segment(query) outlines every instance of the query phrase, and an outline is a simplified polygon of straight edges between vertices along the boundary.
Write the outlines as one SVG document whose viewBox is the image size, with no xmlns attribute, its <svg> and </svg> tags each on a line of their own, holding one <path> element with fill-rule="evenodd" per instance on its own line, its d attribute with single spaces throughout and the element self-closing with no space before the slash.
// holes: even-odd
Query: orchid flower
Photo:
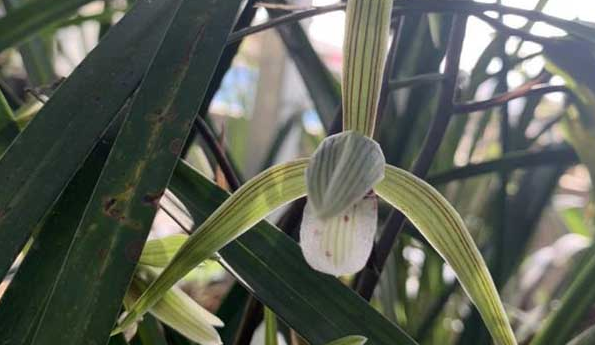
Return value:
<svg viewBox="0 0 595 345">
<path fill-rule="evenodd" d="M 224 202 L 179 248 L 167 266 L 130 309 L 115 332 L 122 331 L 158 302 L 167 291 L 190 270 L 280 207 L 303 196 L 307 197 L 300 234 L 300 243 L 305 260 L 316 270 L 336 276 L 354 273 L 363 267 L 371 252 L 376 230 L 378 197 L 402 212 L 454 270 L 463 288 L 477 307 L 497 345 L 516 345 L 516 341 L 495 286 L 484 261 L 458 212 L 429 184 L 405 171 L 386 164 L 381 148 L 372 138 L 375 124 L 389 35 L 392 0 L 349 0 L 347 7 L 342 88 L 343 98 L 343 132 L 325 139 L 310 159 L 300 159 L 270 168 L 248 181 Z"/>
</svg>

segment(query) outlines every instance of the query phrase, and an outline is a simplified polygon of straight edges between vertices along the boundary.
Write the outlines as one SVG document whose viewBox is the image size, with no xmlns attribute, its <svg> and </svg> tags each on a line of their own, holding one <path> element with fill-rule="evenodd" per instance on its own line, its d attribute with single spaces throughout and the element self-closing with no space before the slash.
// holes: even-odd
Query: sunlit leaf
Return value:
<svg viewBox="0 0 595 345">
<path fill-rule="evenodd" d="M 300 234 L 300 245 L 305 258 L 310 266 L 319 271 L 336 276 L 351 274 L 358 272 L 364 267 L 372 251 L 377 225 L 377 197 L 372 194 L 355 203 L 338 215 L 327 219 L 319 219 L 312 207 L 311 201 L 307 203 L 304 211 Z"/>
<path fill-rule="evenodd" d="M 236 238 L 276 209 L 304 195 L 306 190 L 304 174 L 308 160 L 303 159 L 289 163 L 276 166 L 258 175 L 245 184 L 228 199 L 192 234 L 162 273 L 151 285 L 129 311 L 120 328 L 126 328 L 160 299 L 163 294 L 192 269 L 228 243 Z"/>
<path fill-rule="evenodd" d="M 440 47 L 442 42 L 441 27 L 441 16 L 438 14 L 428 14 L 428 22 L 430 34 L 433 43 L 435 48 L 439 48 Z"/>
<path fill-rule="evenodd" d="M 482 257 L 459 214 L 435 189 L 422 180 L 400 169 L 391 166 L 387 166 L 385 179 L 378 184 L 375 188 L 376 193 L 383 199 L 405 214 L 408 218 L 453 269 L 466 292 L 477 307 L 483 318 L 496 344 L 501 345 L 515 345 L 516 341 L 493 281 Z"/>
<path fill-rule="evenodd" d="M 313 155 L 306 171 L 308 198 L 312 208 L 318 218 L 325 219 L 336 216 L 347 208 L 363 198 L 384 175 L 385 160 L 379 145 L 373 140 L 363 136 L 356 132 L 348 131 L 328 137 L 322 142 Z"/>
<path fill-rule="evenodd" d="M 390 25 L 390 17 L 392 5 L 392 0 L 355 0 L 347 2 L 346 17 L 346 30 L 343 51 L 344 62 L 343 67 L 342 93 L 343 97 L 343 130 L 353 130 L 367 136 L 373 136 L 385 62 L 388 44 Z"/>
</svg>

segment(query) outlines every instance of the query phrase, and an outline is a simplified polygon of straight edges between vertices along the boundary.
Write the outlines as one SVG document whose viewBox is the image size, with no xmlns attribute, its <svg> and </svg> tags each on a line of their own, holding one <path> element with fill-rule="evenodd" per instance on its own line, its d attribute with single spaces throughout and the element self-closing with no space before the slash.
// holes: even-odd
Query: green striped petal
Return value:
<svg viewBox="0 0 595 345">
<path fill-rule="evenodd" d="M 387 166 L 385 179 L 375 187 L 375 191 L 380 197 L 405 214 L 407 217 L 452 268 L 456 274 L 462 286 L 479 311 L 496 345 L 516 345 L 517 343 L 495 286 L 485 263 L 463 221 L 457 212 L 440 193 L 424 181 L 405 171 L 391 166 Z"/>
<path fill-rule="evenodd" d="M 302 159 L 273 167 L 261 173 L 243 185 L 214 212 L 208 218 L 187 240 L 161 274 L 150 286 L 129 310 L 120 327 L 114 331 L 116 333 L 129 326 L 157 302 L 176 282 L 182 278 L 191 270 L 214 253 L 249 229 L 278 208 L 306 194 L 304 175 L 308 160 Z"/>
<path fill-rule="evenodd" d="M 144 247 L 139 260 L 139 264 L 148 266 L 159 267 L 166 267 L 179 249 L 188 238 L 188 235 L 182 234 L 177 234 L 162 238 L 148 241 Z"/>
<path fill-rule="evenodd" d="M 343 129 L 356 131 L 367 136 L 373 135 L 385 61 L 388 44 L 390 25 L 390 17 L 392 5 L 392 0 L 351 0 L 347 2 L 346 17 L 346 31 L 343 49 L 343 79 L 342 83 L 343 105 Z"/>
<path fill-rule="evenodd" d="M 178 287 L 174 286 L 166 292 L 160 300 L 149 310 L 151 314 L 189 339 L 202 345 L 217 345 L 222 344 L 220 337 L 214 327 L 222 327 L 224 324 L 219 318 L 208 311 L 198 304 Z M 125 298 L 125 304 L 131 304 L 139 298 L 149 285 L 149 281 L 153 280 L 157 276 L 155 272 L 146 268 L 140 270 L 134 278 L 128 291 Z"/>
<path fill-rule="evenodd" d="M 321 272 L 336 276 L 352 274 L 361 270 L 365 265 L 372 250 L 377 224 L 377 198 L 375 194 L 370 194 L 338 215 L 328 219 L 319 219 L 313 209 L 311 202 L 307 203 L 304 212 L 300 232 L 300 245 L 305 259 L 311 267 Z"/>
<path fill-rule="evenodd" d="M 379 145 L 373 140 L 353 131 L 348 131 L 328 137 L 322 142 L 313 155 L 306 171 L 306 179 L 309 202 L 314 213 L 321 219 L 328 219 L 338 215 L 356 202 L 362 199 L 384 175 L 385 158 Z"/>
<path fill-rule="evenodd" d="M 348 336 L 338 339 L 326 344 L 327 345 L 363 345 L 367 340 L 368 339 L 362 336 Z"/>
</svg>

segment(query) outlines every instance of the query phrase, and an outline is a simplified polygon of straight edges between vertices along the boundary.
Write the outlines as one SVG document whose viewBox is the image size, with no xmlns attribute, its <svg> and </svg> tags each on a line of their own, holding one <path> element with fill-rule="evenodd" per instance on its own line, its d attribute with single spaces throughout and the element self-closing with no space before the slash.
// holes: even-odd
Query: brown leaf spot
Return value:
<svg viewBox="0 0 595 345">
<path fill-rule="evenodd" d="M 349 222 L 349 218 L 350 219 L 348 215 L 344 215 L 343 219 L 345 223 L 346 222 Z"/>
<path fill-rule="evenodd" d="M 169 148 L 170 152 L 176 155 L 178 155 L 181 153 L 183 146 L 183 140 L 178 138 L 171 141 Z"/>
<path fill-rule="evenodd" d="M 332 253 L 331 252 L 327 250 L 326 252 L 325 250 L 325 256 L 329 258 L 332 257 Z"/>
<path fill-rule="evenodd" d="M 142 199 L 143 204 L 157 208 L 159 207 L 159 201 L 163 194 L 163 192 L 158 192 L 160 193 L 148 193 L 143 196 Z"/>
<path fill-rule="evenodd" d="M 103 206 L 104 213 L 108 215 L 108 216 L 117 220 L 122 220 L 126 218 L 122 216 L 122 211 L 116 207 L 117 203 L 117 199 L 115 198 L 107 198 L 104 203 Z"/>
</svg>

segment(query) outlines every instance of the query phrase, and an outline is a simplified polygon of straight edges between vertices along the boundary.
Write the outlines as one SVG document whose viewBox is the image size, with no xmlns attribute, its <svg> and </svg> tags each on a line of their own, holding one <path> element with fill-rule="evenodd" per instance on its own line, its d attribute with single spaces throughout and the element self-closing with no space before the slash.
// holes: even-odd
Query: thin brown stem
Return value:
<svg viewBox="0 0 595 345">
<path fill-rule="evenodd" d="M 209 148 L 209 149 L 213 154 L 225 177 L 229 185 L 233 191 L 237 190 L 241 184 L 224 151 L 217 139 L 202 117 L 197 117 L 194 125 L 197 131 L 202 137 Z"/>
<path fill-rule="evenodd" d="M 444 75 L 440 73 L 428 73 L 424 74 L 420 74 L 413 77 L 403 79 L 399 80 L 393 80 L 389 81 L 388 86 L 389 90 L 395 90 L 403 88 L 407 88 L 425 84 L 429 84 L 442 81 L 444 79 Z"/>
<path fill-rule="evenodd" d="M 490 99 L 484 101 L 463 103 L 455 105 L 455 112 L 460 114 L 486 110 L 495 107 L 501 106 L 515 99 L 533 96 L 541 96 L 547 94 L 561 92 L 567 94 L 571 94 L 571 91 L 566 86 L 560 85 L 538 85 L 534 82 L 529 82 L 514 90 L 497 95 Z"/>
<path fill-rule="evenodd" d="M 520 37 L 529 41 L 543 43 L 545 39 L 522 30 L 511 28 L 500 23 L 495 19 L 484 14 L 487 12 L 520 16 L 535 22 L 543 22 L 564 30 L 573 29 L 578 32 L 583 28 L 581 24 L 551 16 L 535 10 L 528 10 L 492 3 L 481 3 L 465 1 L 451 1 L 429 0 L 416 1 L 402 0 L 395 0 L 392 13 L 394 17 L 411 13 L 453 13 L 473 15 L 479 17 L 487 23 L 508 34 Z M 233 32 L 229 37 L 228 44 L 234 43 L 246 36 L 278 26 L 296 22 L 311 17 L 331 12 L 345 10 L 345 3 L 339 3 L 290 13 L 270 20 L 264 23 Z"/>
</svg>

